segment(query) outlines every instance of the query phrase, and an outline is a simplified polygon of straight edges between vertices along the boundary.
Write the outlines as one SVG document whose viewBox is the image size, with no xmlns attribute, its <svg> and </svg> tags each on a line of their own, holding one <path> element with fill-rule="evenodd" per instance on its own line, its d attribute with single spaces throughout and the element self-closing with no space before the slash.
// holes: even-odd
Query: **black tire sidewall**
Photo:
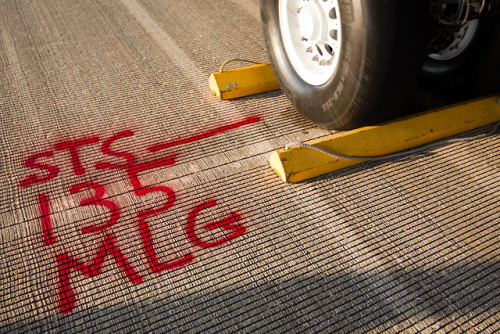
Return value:
<svg viewBox="0 0 500 334">
<path fill-rule="evenodd" d="M 266 35 L 271 39 L 268 44 L 273 46 L 268 49 L 272 62 L 278 81 L 284 92 L 300 112 L 319 107 L 323 110 L 328 110 L 334 102 L 337 110 L 349 112 L 349 105 L 353 102 L 341 97 L 346 94 L 353 96 L 360 86 L 360 82 L 356 82 L 350 78 L 361 78 L 362 74 L 366 32 L 360 25 L 345 18 L 345 5 L 340 5 L 342 24 L 342 43 L 337 70 L 334 74 L 325 84 L 318 86 L 312 86 L 305 82 L 295 71 L 291 65 L 281 39 L 281 35 L 277 0 L 262 0 L 262 16 L 265 23 Z M 319 124 L 329 128 L 331 121 L 329 115 L 325 112 L 308 113 L 304 116 Z M 350 116 L 340 113 L 335 117 L 339 120 L 333 126 L 337 128 L 342 126 L 347 122 L 343 119 Z M 351 52 L 354 48 L 357 52 Z"/>
<path fill-rule="evenodd" d="M 339 6 L 342 28 L 342 43 L 337 70 L 325 84 L 318 86 L 309 85 L 298 75 L 290 64 L 281 39 L 278 4 L 278 0 L 261 0 L 261 12 L 269 54 L 277 79 L 285 94 L 302 114 L 321 127 L 344 130 L 384 119 L 387 111 L 395 110 L 405 96 L 406 91 L 413 85 L 417 78 L 423 57 L 426 32 L 416 31 L 418 26 L 422 26 L 422 18 L 425 14 L 419 15 L 412 9 L 413 19 L 403 19 L 398 11 L 402 7 L 410 13 L 408 2 L 413 3 L 424 11 L 421 0 L 389 0 L 382 4 L 377 1 L 358 0 L 340 1 Z"/>
<path fill-rule="evenodd" d="M 339 4 L 342 27 L 342 43 L 337 70 L 334 74 L 325 84 L 318 86 L 309 85 L 298 75 L 291 65 L 281 39 L 278 5 L 278 0 L 262 0 L 262 16 L 265 23 L 266 36 L 272 39 L 267 45 L 274 45 L 268 49 L 277 78 L 278 82 L 287 96 L 299 111 L 308 110 L 319 106 L 323 110 L 329 110 L 334 102 L 337 110 L 342 111 L 336 116 L 337 122 L 332 126 L 337 128 L 342 127 L 350 116 L 342 113 L 348 113 L 352 102 L 344 98 L 345 94 L 353 96 L 360 86 L 360 82 L 356 82 L 351 78 L 362 78 L 362 73 L 366 34 L 362 26 L 351 21 L 347 18 L 345 3 Z M 312 114 L 308 112 L 305 116 L 309 118 L 314 122 L 327 127 L 331 126 L 331 119 L 327 112 L 317 112 Z M 359 52 L 352 52 L 353 48 Z"/>
</svg>

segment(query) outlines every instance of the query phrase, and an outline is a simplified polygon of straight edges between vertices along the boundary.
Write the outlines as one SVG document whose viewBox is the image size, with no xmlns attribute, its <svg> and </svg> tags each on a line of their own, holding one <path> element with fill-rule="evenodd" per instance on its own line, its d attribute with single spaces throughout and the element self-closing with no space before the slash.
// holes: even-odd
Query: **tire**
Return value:
<svg viewBox="0 0 500 334">
<path fill-rule="evenodd" d="M 469 28 L 464 35 L 463 31 L 456 34 L 465 40 L 465 44 L 461 41 L 455 51 L 442 58 L 438 53 L 426 57 L 423 63 L 421 80 L 422 85 L 436 93 L 453 98 L 465 99 L 500 91 L 500 18 L 496 17 L 472 21 L 467 24 Z M 446 48 L 445 53 L 455 42 Z M 469 29 L 472 24 L 472 33 Z"/>
<path fill-rule="evenodd" d="M 285 94 L 300 113 L 318 125 L 329 129 L 346 130 L 384 120 L 394 114 L 418 79 L 429 35 L 427 22 L 429 18 L 427 1 L 416 0 L 261 0 L 261 14 L 268 53 L 278 82 Z M 306 47 L 301 51 L 300 43 L 310 43 L 318 40 L 318 34 L 324 36 L 319 45 L 322 55 L 316 48 L 312 48 L 312 55 L 319 55 L 321 59 L 316 59 L 315 67 L 308 63 L 304 55 L 308 53 Z M 324 22 L 317 28 L 300 30 L 296 24 L 299 18 L 303 22 Z M 333 66 L 325 66 L 321 69 L 320 60 L 332 59 Z M 299 14 L 283 10 L 298 7 L 302 7 Z M 318 20 L 318 10 L 323 13 L 322 20 Z M 329 49 L 322 44 L 324 39 L 330 45 Z M 306 41 L 302 40 L 303 35 L 310 38 Z M 328 33 L 325 38 L 325 25 Z M 310 3 L 313 7 L 305 9 Z M 330 6 L 326 8 L 317 6 Z"/>
</svg>

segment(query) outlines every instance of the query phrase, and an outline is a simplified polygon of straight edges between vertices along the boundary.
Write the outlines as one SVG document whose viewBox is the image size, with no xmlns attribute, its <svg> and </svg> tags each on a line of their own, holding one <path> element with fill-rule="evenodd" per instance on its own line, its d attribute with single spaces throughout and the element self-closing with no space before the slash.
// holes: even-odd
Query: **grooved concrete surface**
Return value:
<svg viewBox="0 0 500 334">
<path fill-rule="evenodd" d="M 283 184 L 267 165 L 268 153 L 290 142 L 317 138 L 329 134 L 298 115 L 279 91 L 231 101 L 219 101 L 208 91 L 207 76 L 225 60 L 236 57 L 266 62 L 257 0 L 169 1 L 141 0 L 69 1 L 0 1 L 1 200 L 0 319 L 2 332 L 319 332 L 495 332 L 500 330 L 499 136 L 445 146 L 407 160 L 365 164 L 295 185 Z M 164 143 L 165 148 L 152 152 L 147 148 Z"/>
</svg>

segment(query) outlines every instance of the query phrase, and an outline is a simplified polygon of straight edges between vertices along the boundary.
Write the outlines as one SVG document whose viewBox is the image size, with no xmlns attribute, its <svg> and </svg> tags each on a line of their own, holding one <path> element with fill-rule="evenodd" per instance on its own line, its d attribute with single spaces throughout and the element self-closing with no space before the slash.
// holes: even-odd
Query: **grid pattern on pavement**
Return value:
<svg viewBox="0 0 500 334">
<path fill-rule="evenodd" d="M 260 23 L 258 0 L 173 1 L 131 0 L 95 1 L 0 1 L 0 107 L 1 111 L 0 234 L 2 249 L 0 261 L 1 286 L 0 321 L 2 332 L 59 332 L 63 331 L 136 332 L 166 331 L 173 332 L 426 332 L 499 331 L 500 321 L 499 136 L 493 136 L 472 142 L 449 144 L 407 159 L 364 164 L 298 184 L 283 184 L 267 164 L 268 153 L 291 142 L 315 139 L 332 133 L 316 127 L 297 114 L 280 91 L 229 101 L 218 101 L 208 89 L 208 75 L 229 57 L 267 61 Z M 151 146 L 173 142 L 178 144 L 152 153 Z"/>
</svg>

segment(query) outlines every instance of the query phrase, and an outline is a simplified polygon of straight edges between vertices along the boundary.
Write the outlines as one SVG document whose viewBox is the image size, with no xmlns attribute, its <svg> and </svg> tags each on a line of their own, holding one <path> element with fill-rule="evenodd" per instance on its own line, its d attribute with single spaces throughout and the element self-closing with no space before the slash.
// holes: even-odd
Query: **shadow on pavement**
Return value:
<svg viewBox="0 0 500 334">
<path fill-rule="evenodd" d="M 471 264 L 422 270 L 398 270 L 368 274 L 359 274 L 352 272 L 340 272 L 332 276 L 295 277 L 288 280 L 265 282 L 250 286 L 229 287 L 220 291 L 177 296 L 103 309 L 96 308 L 30 322 L 11 324 L 3 328 L 2 332 L 215 332 L 315 332 L 319 331 L 336 332 L 376 332 L 386 330 L 403 331 L 422 321 L 415 329 L 429 328 L 450 330 L 459 323 L 462 330 L 472 329 L 479 330 L 497 326 L 500 309 L 500 263 Z"/>
</svg>

